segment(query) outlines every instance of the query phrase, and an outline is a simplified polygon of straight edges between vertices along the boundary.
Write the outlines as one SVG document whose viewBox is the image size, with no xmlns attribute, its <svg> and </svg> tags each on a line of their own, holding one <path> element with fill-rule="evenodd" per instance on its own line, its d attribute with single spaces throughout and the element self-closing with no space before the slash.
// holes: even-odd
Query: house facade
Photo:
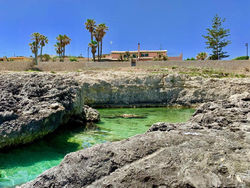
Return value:
<svg viewBox="0 0 250 188">
<path fill-rule="evenodd" d="M 111 56 L 112 60 L 119 60 L 128 58 L 128 55 L 131 58 L 136 58 L 140 60 L 153 60 L 155 58 L 167 56 L 167 50 L 142 50 L 140 51 L 113 51 L 111 52 Z"/>
<path fill-rule="evenodd" d="M 168 57 L 168 59 L 169 60 L 183 60 L 183 56 L 181 53 L 180 56 L 174 57 L 169 57 L 167 55 L 167 50 L 140 50 L 140 42 L 138 45 L 138 50 L 136 51 L 112 51 L 109 57 L 110 59 L 115 60 L 123 60 L 129 58 L 134 58 L 141 61 L 148 61 L 153 60 L 156 58 L 161 58 Z"/>
</svg>

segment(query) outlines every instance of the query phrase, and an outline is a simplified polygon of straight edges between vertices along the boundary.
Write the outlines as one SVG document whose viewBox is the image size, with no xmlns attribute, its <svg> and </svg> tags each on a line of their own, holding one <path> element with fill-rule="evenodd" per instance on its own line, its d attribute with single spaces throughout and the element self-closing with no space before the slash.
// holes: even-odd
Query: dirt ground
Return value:
<svg viewBox="0 0 250 188">
<path fill-rule="evenodd" d="M 115 71 L 138 72 L 149 72 L 154 74 L 161 73 L 179 72 L 180 73 L 187 74 L 195 76 L 202 75 L 216 77 L 239 77 L 250 76 L 250 61 L 159 61 L 137 62 L 135 66 L 132 67 L 130 62 L 68 62 L 39 62 L 37 66 L 33 67 L 30 62 L 0 62 L 0 71 L 33 71 L 56 72 L 81 72 L 91 70 L 98 70 L 102 71 L 109 70 Z"/>
</svg>

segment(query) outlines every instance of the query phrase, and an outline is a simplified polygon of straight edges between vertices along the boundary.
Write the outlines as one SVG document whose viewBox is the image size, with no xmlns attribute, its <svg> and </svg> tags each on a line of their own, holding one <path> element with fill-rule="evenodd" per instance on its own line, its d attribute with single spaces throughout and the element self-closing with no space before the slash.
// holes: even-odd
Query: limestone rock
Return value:
<svg viewBox="0 0 250 188">
<path fill-rule="evenodd" d="M 80 89 L 78 83 L 66 75 L 62 76 L 44 73 L 1 73 L 0 78 L 0 149 L 4 147 L 9 147 L 14 145 L 28 143 L 53 131 L 61 125 L 67 123 L 70 117 L 81 113 L 83 109 L 78 107 L 82 106 L 81 101 L 78 97 L 78 93 Z"/>
<path fill-rule="evenodd" d="M 249 156 L 250 152 L 249 148 L 250 144 L 247 140 L 249 135 L 245 128 L 250 126 L 245 120 L 249 109 L 250 101 L 240 95 L 236 95 L 226 100 L 204 104 L 196 112 L 193 117 L 189 122 L 185 123 L 172 124 L 168 123 L 158 123 L 153 125 L 147 133 L 130 138 L 122 141 L 102 144 L 83 150 L 69 154 L 64 159 L 60 165 L 50 169 L 42 174 L 33 181 L 27 183 L 21 186 L 22 188 L 63 187 L 90 187 L 164 187 L 182 188 L 191 187 L 199 188 L 216 187 L 250 187 L 250 160 Z M 232 124 L 239 129 L 238 130 L 232 129 Z M 233 110 L 234 113 L 229 113 Z"/>
<path fill-rule="evenodd" d="M 84 105 L 83 108 L 83 119 L 84 119 L 88 122 L 96 122 L 100 121 L 100 115 L 98 111 L 97 110 L 90 107 L 86 105 Z"/>
<path fill-rule="evenodd" d="M 153 75 L 149 73 L 104 72 L 94 72 L 90 74 L 80 73 L 67 73 L 60 74 L 38 73 L 0 73 L 0 148 L 13 145 L 28 143 L 53 131 L 59 126 L 68 122 L 72 117 L 76 117 L 82 116 L 83 104 L 94 107 L 141 106 L 153 106 L 182 105 L 187 106 L 210 102 L 220 99 L 226 99 L 235 94 L 240 94 L 245 91 L 249 91 L 250 85 L 250 79 L 216 79 L 196 77 L 190 77 L 186 75 L 171 74 Z M 208 125 L 220 129 L 224 128 L 220 125 L 230 124 L 231 119 L 220 116 L 217 120 L 209 118 L 213 114 L 212 110 L 217 106 L 210 106 L 210 112 L 204 115 L 208 118 L 203 118 L 203 122 L 214 121 Z M 98 121 L 98 116 L 94 111 L 90 112 L 86 111 L 89 115 L 93 116 L 89 120 Z M 237 112 L 241 116 L 247 117 L 242 121 L 249 122 L 249 115 L 245 115 L 241 112 Z M 202 118 L 197 111 L 196 119 Z M 249 96 L 246 96 L 244 100 L 249 100 Z M 234 109 L 231 107 L 232 113 Z M 201 122 L 197 127 L 202 124 Z"/>
<path fill-rule="evenodd" d="M 130 74 L 94 72 L 93 75 L 79 74 L 15 73 L 0 73 L 0 148 L 30 142 L 51 132 L 74 117 L 96 121 L 100 118 L 97 112 L 82 105 L 113 107 L 113 106 L 141 106 L 194 105 L 206 103 L 199 107 L 189 122 L 176 124 L 160 123 L 153 125 L 147 133 L 133 137 L 123 141 L 98 145 L 81 151 L 68 154 L 60 165 L 45 172 L 33 181 L 23 185 L 22 187 L 164 187 L 250 187 L 250 171 L 249 146 L 250 142 L 249 121 L 249 94 L 244 92 L 250 89 L 250 79 L 206 79 L 198 77 L 191 77 L 184 75 L 172 75 Z"/>
</svg>

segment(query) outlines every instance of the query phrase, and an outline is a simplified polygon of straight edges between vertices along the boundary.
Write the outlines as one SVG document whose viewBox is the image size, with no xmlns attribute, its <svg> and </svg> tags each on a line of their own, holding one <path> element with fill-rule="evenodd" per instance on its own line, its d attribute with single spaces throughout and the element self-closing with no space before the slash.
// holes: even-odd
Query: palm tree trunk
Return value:
<svg viewBox="0 0 250 188">
<path fill-rule="evenodd" d="M 40 61 L 42 61 L 42 49 L 43 47 L 41 45 L 40 57 Z"/>
<path fill-rule="evenodd" d="M 96 51 L 93 46 L 92 48 L 91 46 L 92 57 L 93 55 L 93 60 L 95 63 L 95 55 Z"/>
<path fill-rule="evenodd" d="M 35 65 L 38 65 L 38 60 L 37 56 L 38 52 L 38 46 L 36 46 L 35 55 Z"/>
<path fill-rule="evenodd" d="M 95 63 L 95 53 L 92 52 L 93 60 Z"/>
<path fill-rule="evenodd" d="M 100 54 L 101 58 L 100 59 L 102 58 L 102 46 L 103 40 L 101 40 L 101 53 Z"/>
<path fill-rule="evenodd" d="M 98 40 L 98 61 L 100 61 L 100 42 Z"/>
</svg>

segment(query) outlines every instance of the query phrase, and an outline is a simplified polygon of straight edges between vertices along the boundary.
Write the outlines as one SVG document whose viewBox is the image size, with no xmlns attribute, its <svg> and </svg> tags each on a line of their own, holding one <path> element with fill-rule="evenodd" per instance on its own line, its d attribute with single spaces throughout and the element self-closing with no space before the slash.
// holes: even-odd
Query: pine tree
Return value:
<svg viewBox="0 0 250 188">
<path fill-rule="evenodd" d="M 207 38 L 206 44 L 208 49 L 212 49 L 212 53 L 210 57 L 210 59 L 215 60 L 219 60 L 225 58 L 230 56 L 226 54 L 228 53 L 224 51 L 223 52 L 223 48 L 232 43 L 231 42 L 231 41 L 226 39 L 230 34 L 230 30 L 228 29 L 224 29 L 222 25 L 225 21 L 226 20 L 221 18 L 217 15 L 213 18 L 212 23 L 212 28 L 208 28 L 207 31 L 207 36 L 202 35 L 206 40 Z"/>
</svg>

